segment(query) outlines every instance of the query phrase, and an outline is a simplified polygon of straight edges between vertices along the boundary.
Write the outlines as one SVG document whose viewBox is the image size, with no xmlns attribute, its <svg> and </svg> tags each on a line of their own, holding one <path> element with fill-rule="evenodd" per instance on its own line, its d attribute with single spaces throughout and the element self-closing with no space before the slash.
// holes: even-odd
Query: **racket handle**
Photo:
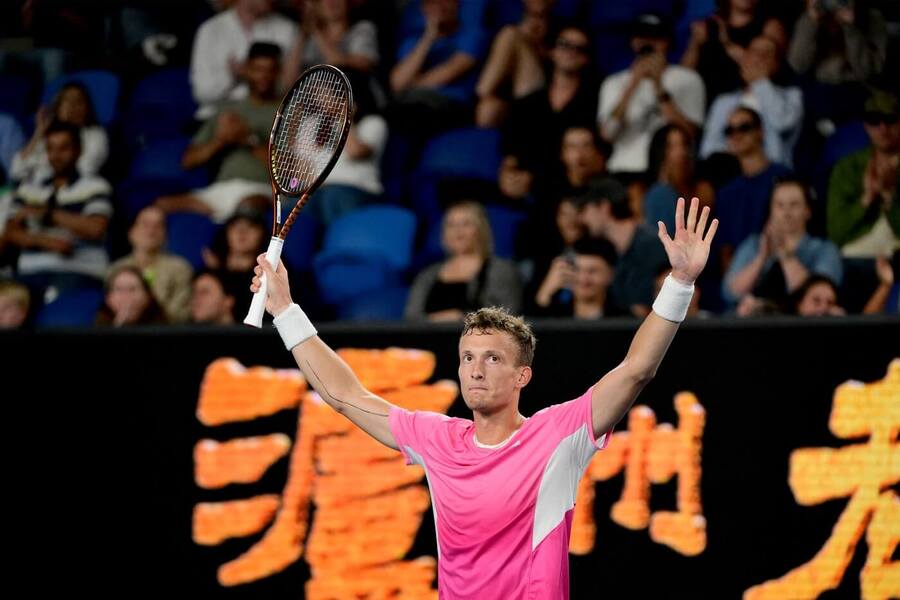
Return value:
<svg viewBox="0 0 900 600">
<path fill-rule="evenodd" d="M 267 278 L 264 273 L 260 279 L 260 289 L 254 294 L 249 311 L 244 321 L 245 324 L 258 328 L 262 327 L 262 321 L 265 310 L 265 305 L 267 293 Z M 271 237 L 266 254 L 266 258 L 274 270 L 277 269 L 284 241 L 276 237 Z"/>
</svg>

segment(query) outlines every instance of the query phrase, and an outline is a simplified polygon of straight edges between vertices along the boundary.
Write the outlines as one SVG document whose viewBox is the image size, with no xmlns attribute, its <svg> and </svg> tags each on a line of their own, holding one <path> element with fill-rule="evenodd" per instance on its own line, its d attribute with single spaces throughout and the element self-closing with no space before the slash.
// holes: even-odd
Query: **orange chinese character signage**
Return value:
<svg viewBox="0 0 900 600">
<path fill-rule="evenodd" d="M 306 584 L 306 598 L 324 600 L 352 597 L 382 597 L 386 595 L 434 599 L 436 564 L 431 556 L 405 562 L 430 501 L 421 467 L 406 467 L 401 455 L 374 441 L 310 392 L 300 372 L 243 367 L 234 359 L 220 359 L 209 365 L 202 384 L 197 414 L 201 422 L 210 427 L 253 419 L 298 407 L 298 423 L 293 445 L 289 437 L 281 433 L 222 441 L 200 440 L 194 449 L 195 483 L 205 489 L 257 482 L 276 461 L 289 454 L 288 480 L 282 493 L 218 502 L 197 503 L 193 512 L 193 537 L 196 544 L 215 545 L 232 538 L 251 536 L 268 527 L 261 540 L 245 552 L 219 567 L 217 578 L 222 586 L 233 586 L 260 580 L 282 571 L 305 555 L 313 576 Z M 368 389 L 407 409 L 446 412 L 459 393 L 454 382 L 423 383 L 432 376 L 436 360 L 431 353 L 414 350 L 391 349 L 385 350 L 340 350 L 340 354 Z M 313 503 L 316 509 L 311 524 L 309 517 Z"/>
<path fill-rule="evenodd" d="M 808 506 L 834 499 L 849 497 L 849 501 L 824 546 L 810 561 L 790 571 L 780 578 L 752 587 L 744 593 L 744 600 L 810 600 L 839 585 L 864 533 L 869 553 L 860 575 L 860 596 L 865 600 L 883 600 L 900 597 L 900 563 L 891 560 L 900 539 L 900 504 L 897 493 L 890 488 L 900 482 L 900 453 L 896 442 L 900 423 L 900 359 L 895 359 L 888 368 L 887 376 L 881 381 L 866 385 L 858 382 L 847 382 L 835 390 L 829 425 L 831 432 L 841 439 L 867 438 L 867 442 L 836 448 L 805 448 L 794 451 L 790 458 L 789 484 L 797 503 Z"/>
<path fill-rule="evenodd" d="M 684 555 L 693 556 L 702 553 L 706 546 L 706 524 L 700 499 L 701 467 L 701 440 L 705 424 L 705 411 L 693 394 L 680 392 L 674 399 L 679 420 L 677 430 L 668 424 L 657 425 L 655 413 L 648 406 L 635 406 L 628 415 L 628 431 L 614 433 L 606 449 L 596 453 L 579 485 L 569 549 L 572 554 L 586 555 L 593 550 L 596 536 L 594 517 L 594 482 L 610 479 L 623 471 L 625 478 L 622 496 L 612 507 L 611 519 L 619 525 L 633 530 L 648 529 L 651 539 Z M 662 511 L 651 514 L 649 504 L 652 484 L 667 483 L 673 477 L 677 477 L 677 506 L 675 511 Z"/>
</svg>

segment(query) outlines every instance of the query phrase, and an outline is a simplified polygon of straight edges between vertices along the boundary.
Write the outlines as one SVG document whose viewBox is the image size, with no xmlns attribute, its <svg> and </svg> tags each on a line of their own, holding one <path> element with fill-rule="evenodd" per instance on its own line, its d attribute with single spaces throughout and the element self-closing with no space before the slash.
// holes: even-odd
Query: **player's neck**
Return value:
<svg viewBox="0 0 900 600">
<path fill-rule="evenodd" d="M 482 446 L 494 446 L 502 443 L 510 438 L 521 426 L 525 421 L 525 417 L 519 414 L 517 405 L 512 405 L 506 410 L 490 414 L 474 412 L 475 434 L 475 441 Z"/>
</svg>

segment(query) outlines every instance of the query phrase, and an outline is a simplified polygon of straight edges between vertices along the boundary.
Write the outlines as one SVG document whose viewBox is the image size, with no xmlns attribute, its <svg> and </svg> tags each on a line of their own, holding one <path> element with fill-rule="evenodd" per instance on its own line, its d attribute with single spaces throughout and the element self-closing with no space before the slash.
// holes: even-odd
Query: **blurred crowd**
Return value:
<svg viewBox="0 0 900 600">
<path fill-rule="evenodd" d="M 900 4 L 886 0 L 638 0 L 624 4 L 581 0 L 208 0 L 100 2 L 24 0 L 0 7 L 0 327 L 241 323 L 249 305 L 252 269 L 268 242 L 272 213 L 267 148 L 269 131 L 283 91 L 309 66 L 329 62 L 348 73 L 356 99 L 346 148 L 330 175 L 304 208 L 284 247 L 295 298 L 314 319 L 459 320 L 469 310 L 493 304 L 533 317 L 588 319 L 645 316 L 669 269 L 658 231 L 674 232 L 677 199 L 697 197 L 721 221 L 709 265 L 698 284 L 689 316 L 897 314 L 900 291 L 900 99 Z"/>
</svg>

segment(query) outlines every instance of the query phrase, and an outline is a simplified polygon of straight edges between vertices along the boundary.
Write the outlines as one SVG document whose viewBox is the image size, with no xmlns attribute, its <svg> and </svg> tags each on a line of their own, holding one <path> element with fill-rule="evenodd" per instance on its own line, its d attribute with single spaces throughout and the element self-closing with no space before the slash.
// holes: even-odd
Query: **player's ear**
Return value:
<svg viewBox="0 0 900 600">
<path fill-rule="evenodd" d="M 517 387 L 521 389 L 525 387 L 530 381 L 532 377 L 532 368 L 528 366 L 524 366 L 520 368 L 519 374 L 517 380 Z"/>
</svg>

